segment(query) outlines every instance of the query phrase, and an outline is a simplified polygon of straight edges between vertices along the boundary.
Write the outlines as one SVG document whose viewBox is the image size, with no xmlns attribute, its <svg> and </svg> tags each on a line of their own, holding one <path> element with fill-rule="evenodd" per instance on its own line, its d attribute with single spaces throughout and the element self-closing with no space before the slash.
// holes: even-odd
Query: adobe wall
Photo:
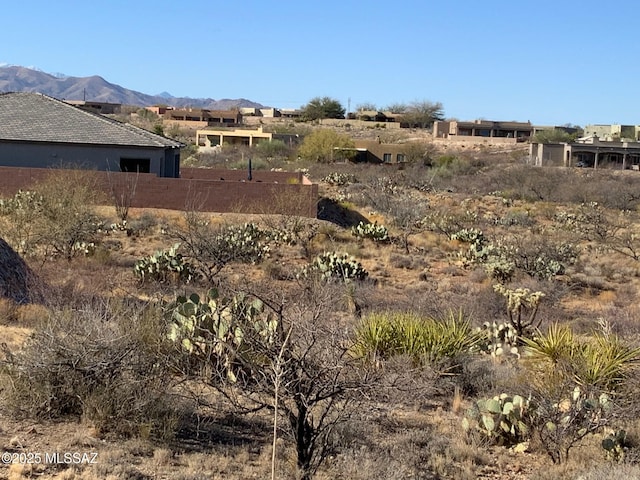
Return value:
<svg viewBox="0 0 640 480">
<path fill-rule="evenodd" d="M 246 177 L 248 172 L 228 170 L 194 169 L 184 168 L 180 179 L 158 177 L 152 174 L 88 171 L 87 174 L 95 175 L 102 191 L 109 195 L 115 194 L 120 197 L 123 192 L 131 190 L 131 186 L 135 184 L 135 194 L 131 202 L 131 207 L 212 212 L 277 213 L 305 216 L 315 218 L 317 214 L 318 186 L 310 183 L 302 174 L 282 172 L 272 172 L 254 171 L 250 182 Z M 0 167 L 0 195 L 6 197 L 14 195 L 19 189 L 28 189 L 51 173 L 51 169 Z"/>
</svg>

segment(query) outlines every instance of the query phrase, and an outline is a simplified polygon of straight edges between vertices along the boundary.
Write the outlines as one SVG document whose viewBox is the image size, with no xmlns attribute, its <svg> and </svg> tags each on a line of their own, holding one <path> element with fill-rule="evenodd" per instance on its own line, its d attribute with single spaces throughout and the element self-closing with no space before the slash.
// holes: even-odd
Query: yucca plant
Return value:
<svg viewBox="0 0 640 480">
<path fill-rule="evenodd" d="M 570 327 L 551 324 L 545 334 L 538 332 L 534 339 L 523 339 L 530 361 L 530 368 L 547 377 L 541 379 L 548 385 L 552 377 L 564 380 L 569 380 L 580 386 L 597 388 L 606 391 L 615 391 L 629 374 L 630 370 L 640 362 L 640 348 L 634 348 L 624 342 L 617 336 L 611 333 L 598 332 L 587 338 L 580 339 L 574 335 Z M 545 360 L 548 364 L 546 369 L 544 365 Z"/>
<path fill-rule="evenodd" d="M 576 365 L 575 380 L 580 385 L 589 385 L 601 388 L 605 390 L 616 390 L 627 377 L 631 369 L 640 362 L 640 348 L 633 348 L 623 342 L 618 336 L 611 334 L 596 333 L 592 339 L 584 344 L 580 350 L 580 358 Z"/>
<path fill-rule="evenodd" d="M 424 318 L 410 312 L 376 313 L 371 314 L 363 319 L 356 332 L 356 341 L 352 351 L 357 356 L 377 363 L 396 355 L 408 355 L 416 365 L 436 364 L 474 349 L 481 340 L 481 334 L 473 330 L 470 322 L 461 311 L 456 313 L 452 311 L 440 319 Z"/>
<path fill-rule="evenodd" d="M 394 347 L 393 342 L 393 325 L 389 320 L 387 313 L 374 312 L 363 319 L 357 328 L 356 335 L 356 340 L 351 351 L 353 355 L 359 358 L 365 358 L 372 363 L 378 364 L 380 360 L 388 358 L 393 354 Z"/>
<path fill-rule="evenodd" d="M 546 334 L 538 333 L 533 339 L 523 338 L 522 341 L 526 347 L 528 355 L 535 360 L 544 360 L 549 361 L 554 365 L 564 359 L 570 358 L 574 355 L 574 351 L 577 347 L 576 340 L 571 329 L 568 325 L 561 325 L 557 323 L 553 323 L 548 328 Z"/>
</svg>

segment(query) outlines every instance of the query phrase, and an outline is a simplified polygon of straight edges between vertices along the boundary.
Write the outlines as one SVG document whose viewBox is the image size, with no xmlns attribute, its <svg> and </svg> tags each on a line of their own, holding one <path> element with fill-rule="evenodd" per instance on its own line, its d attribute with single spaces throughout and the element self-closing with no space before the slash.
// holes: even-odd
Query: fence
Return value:
<svg viewBox="0 0 640 480">
<path fill-rule="evenodd" d="M 313 217 L 317 217 L 318 186 L 313 184 L 300 173 L 253 171 L 251 180 L 248 179 L 248 172 L 244 171 L 183 168 L 181 172 L 181 178 L 163 178 L 150 174 L 143 174 L 116 172 L 88 171 L 91 175 L 95 175 L 99 187 L 106 195 L 121 198 L 131 198 L 129 206 L 139 208 L 155 208 L 177 210 L 191 210 L 207 212 L 231 212 L 273 214 L 286 214 Z M 36 183 L 45 179 L 53 171 L 50 169 L 0 167 L 0 195 L 6 197 L 14 194 L 20 189 L 24 190 L 32 188 Z"/>
</svg>

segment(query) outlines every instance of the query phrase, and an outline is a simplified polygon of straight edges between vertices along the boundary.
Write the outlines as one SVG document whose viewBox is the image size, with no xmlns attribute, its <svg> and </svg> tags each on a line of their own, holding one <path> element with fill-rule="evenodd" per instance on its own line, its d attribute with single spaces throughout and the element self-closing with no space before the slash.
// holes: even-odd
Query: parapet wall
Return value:
<svg viewBox="0 0 640 480">
<path fill-rule="evenodd" d="M 157 177 L 153 174 L 143 174 L 116 172 L 86 171 L 87 175 L 95 176 L 98 187 L 108 196 L 116 195 L 121 198 L 135 190 L 130 206 L 138 208 L 156 208 L 176 210 L 191 210 L 207 212 L 234 212 L 268 214 L 286 214 L 313 217 L 317 217 L 318 186 L 313 184 L 300 173 L 252 171 L 252 180 L 248 180 L 248 172 L 244 171 L 183 168 L 181 172 L 182 177 L 177 179 Z M 19 190 L 29 189 L 52 173 L 51 169 L 0 167 L 0 196 L 12 196 Z"/>
</svg>

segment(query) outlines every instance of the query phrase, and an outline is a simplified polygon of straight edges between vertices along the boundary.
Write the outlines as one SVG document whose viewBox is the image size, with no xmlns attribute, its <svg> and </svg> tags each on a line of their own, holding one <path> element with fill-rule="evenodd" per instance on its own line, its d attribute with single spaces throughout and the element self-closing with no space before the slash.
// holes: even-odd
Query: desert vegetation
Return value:
<svg viewBox="0 0 640 480">
<path fill-rule="evenodd" d="M 637 172 L 531 167 L 516 155 L 490 151 L 444 152 L 425 147 L 429 154 L 399 167 L 281 159 L 278 167 L 304 169 L 321 190 L 317 219 L 280 215 L 156 211 L 127 208 L 125 197 L 95 198 L 89 171 L 64 182 L 59 171 L 40 184 L 0 201 L 0 323 L 3 339 L 0 366 L 0 444 L 10 455 L 31 452 L 97 452 L 97 464 L 15 464 L 4 467 L 8 478 L 122 479 L 135 478 L 217 478 L 484 479 L 632 478 L 639 477 L 640 425 L 635 395 L 640 381 L 637 292 L 640 285 L 640 217 Z"/>
</svg>

